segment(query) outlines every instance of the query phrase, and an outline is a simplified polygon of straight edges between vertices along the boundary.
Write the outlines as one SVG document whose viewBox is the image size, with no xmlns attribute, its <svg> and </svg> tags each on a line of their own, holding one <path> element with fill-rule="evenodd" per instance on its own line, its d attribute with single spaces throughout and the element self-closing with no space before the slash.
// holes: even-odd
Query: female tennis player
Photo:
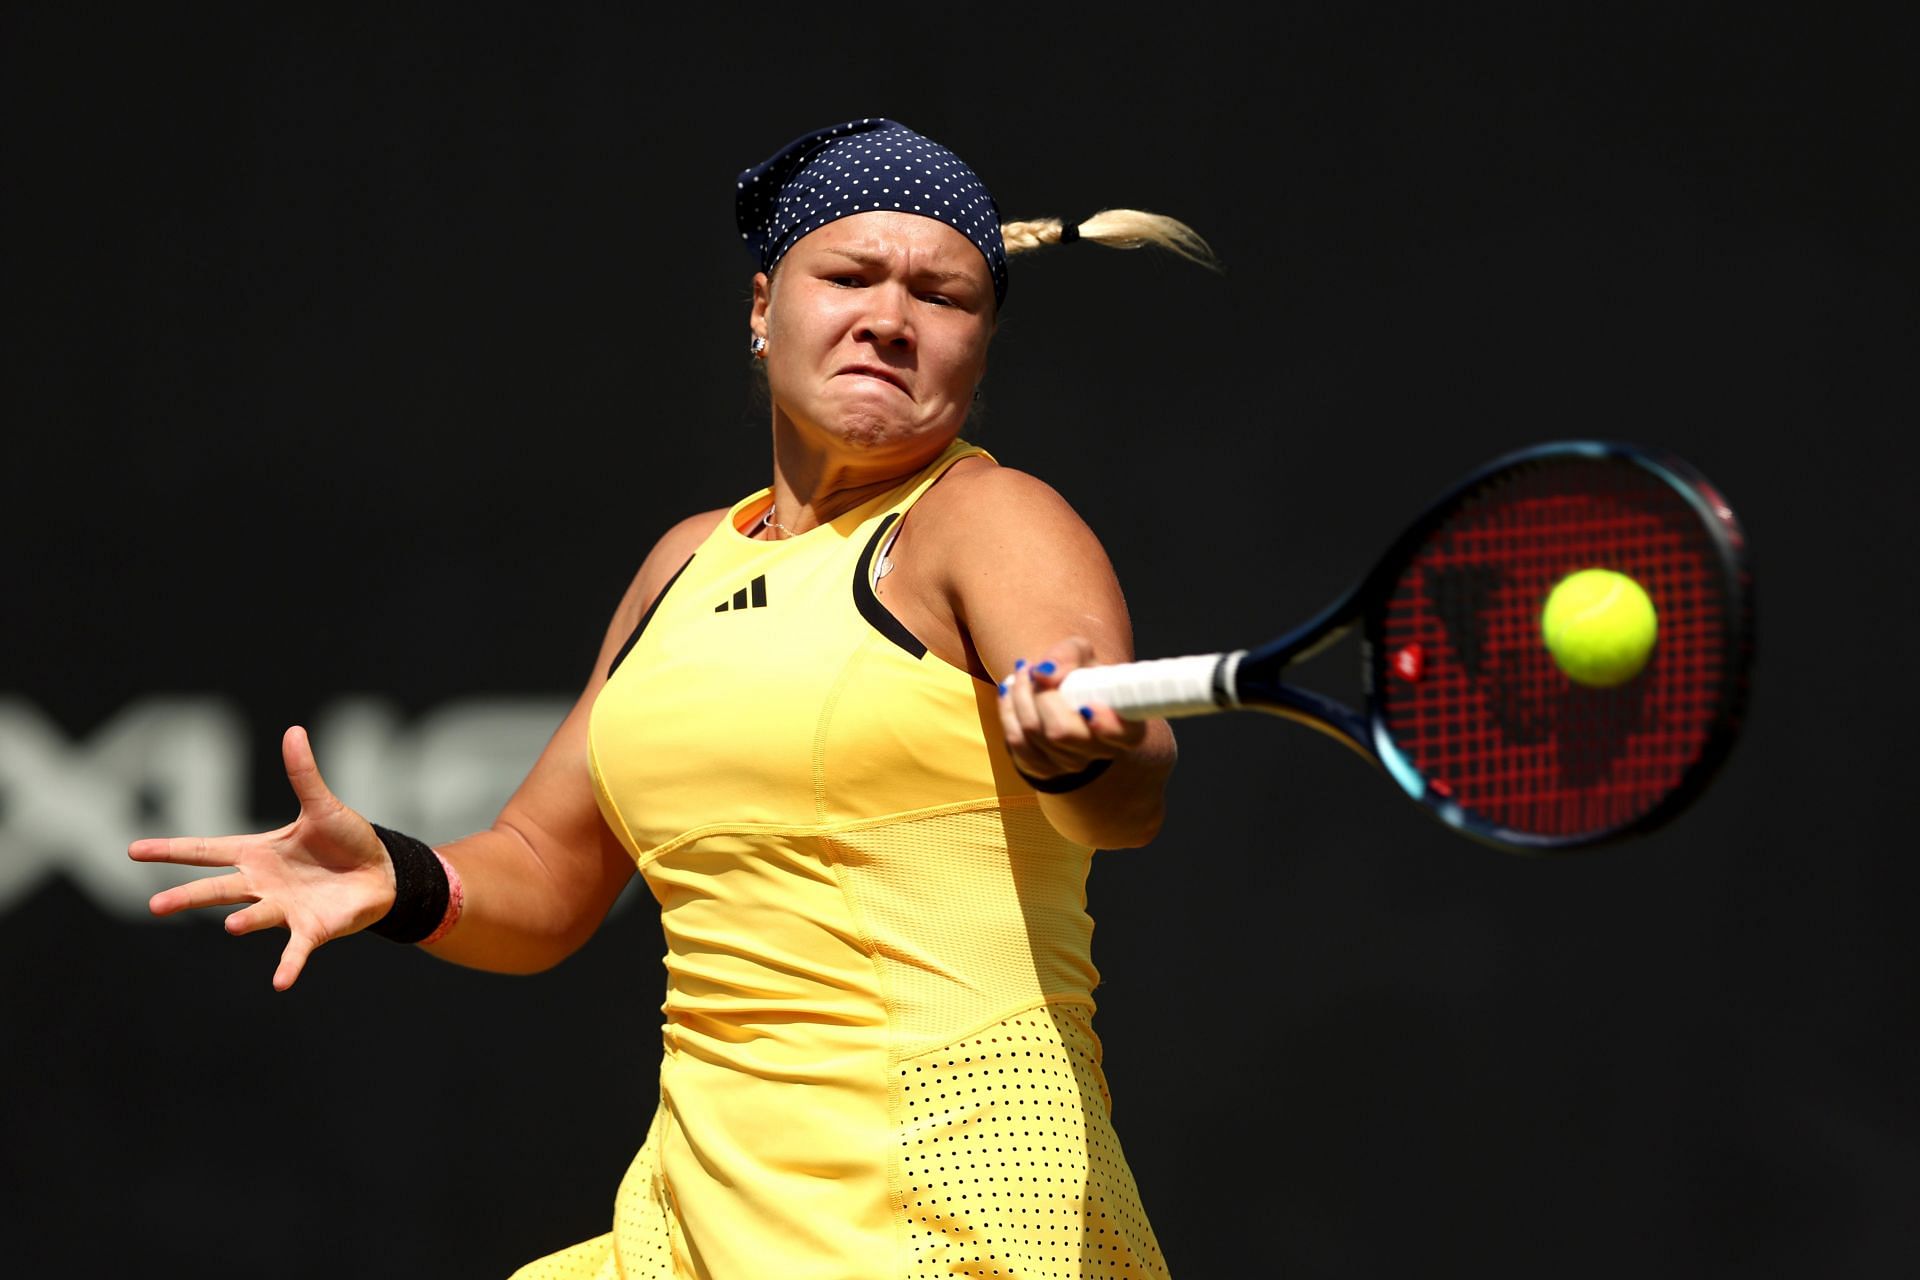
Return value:
<svg viewBox="0 0 1920 1280">
<path fill-rule="evenodd" d="M 809 132 L 738 176 L 737 226 L 755 261 L 747 344 L 771 397 L 771 482 L 729 506 L 672 522 L 643 561 L 609 624 L 587 687 L 492 827 L 436 848 L 368 821 L 329 791 L 303 728 L 286 730 L 283 756 L 300 814 L 280 830 L 244 836 L 139 840 L 133 859 L 230 870 L 157 893 L 154 913 L 237 904 L 227 931 L 289 930 L 273 985 L 291 987 L 319 945 L 365 929 L 472 968 L 524 974 L 554 966 L 592 935 L 637 867 L 661 907 L 668 977 L 657 1115 L 614 1199 L 608 1233 L 525 1265 L 519 1279 L 631 1276 L 822 1280 L 944 1275 L 1160 1276 L 1167 1270 L 1114 1130 L 1092 1021 L 1096 983 L 1084 889 L 1093 850 L 1143 846 L 1159 831 L 1175 745 L 1165 720 L 1131 721 L 1059 694 L 1069 670 L 1133 657 L 1126 603 L 1099 540 L 1053 488 L 962 438 L 1008 289 L 1008 257 L 1077 240 L 1117 247 L 1156 245 L 1208 264 L 1209 246 L 1181 221 L 1134 210 L 1004 224 L 979 177 L 948 149 L 893 121 L 872 117 Z"/>
</svg>

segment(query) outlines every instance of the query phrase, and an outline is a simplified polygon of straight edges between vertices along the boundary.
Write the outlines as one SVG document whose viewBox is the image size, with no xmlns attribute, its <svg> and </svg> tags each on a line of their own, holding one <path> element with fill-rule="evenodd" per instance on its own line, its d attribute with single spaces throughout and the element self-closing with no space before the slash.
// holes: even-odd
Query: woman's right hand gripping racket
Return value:
<svg viewBox="0 0 1920 1280">
<path fill-rule="evenodd" d="M 1256 648 L 1079 669 L 1068 674 L 1059 691 L 1075 703 L 1103 702 L 1127 718 L 1195 716 L 1242 709 L 1274 713 L 1328 733 L 1373 761 L 1430 814 L 1462 833 L 1507 851 L 1545 853 L 1588 847 L 1653 829 L 1689 805 L 1715 774 L 1740 729 L 1753 653 L 1753 600 L 1743 532 L 1725 498 L 1691 465 L 1669 454 L 1618 442 L 1570 441 L 1535 446 L 1497 459 L 1462 480 L 1412 523 L 1360 583 L 1308 624 Z M 1654 643 L 1637 675 L 1609 686 L 1578 682 L 1565 673 L 1543 640 L 1542 615 L 1549 594 L 1566 576 L 1593 567 L 1628 576 L 1643 589 L 1655 612 Z M 1359 709 L 1287 681 L 1288 668 L 1357 629 L 1365 706 Z"/>
</svg>

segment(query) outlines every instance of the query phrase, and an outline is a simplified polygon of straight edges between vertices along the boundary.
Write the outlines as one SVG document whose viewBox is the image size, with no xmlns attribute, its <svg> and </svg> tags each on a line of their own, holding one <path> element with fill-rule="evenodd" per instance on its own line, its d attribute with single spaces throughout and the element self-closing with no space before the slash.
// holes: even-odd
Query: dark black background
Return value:
<svg viewBox="0 0 1920 1280">
<path fill-rule="evenodd" d="M 1104 537 L 1127 590 L 1143 656 L 1254 642 L 1329 602 L 1420 505 L 1473 464 L 1535 440 L 1606 435 L 1672 447 L 1716 479 L 1749 529 L 1760 601 L 1759 663 L 1748 729 L 1715 788 L 1668 830 L 1616 849 L 1562 860 L 1514 859 L 1447 835 L 1330 742 L 1253 716 L 1185 724 L 1168 828 L 1150 849 L 1099 855 L 1090 889 L 1115 1118 L 1176 1276 L 1897 1276 L 1920 1257 L 1910 803 L 1913 644 L 1906 438 L 1914 425 L 1916 44 L 1888 6 L 1286 4 L 1246 13 L 696 6 L 665 21 L 632 6 L 124 7 L 15 3 L 0 8 L 0 203 L 6 579 L 0 684 L 80 739 L 140 694 L 219 692 L 246 708 L 259 821 L 289 817 L 277 736 L 344 691 L 374 691 L 414 711 L 471 693 L 565 695 L 580 681 L 637 559 L 671 521 L 767 483 L 766 428 L 743 367 L 749 270 L 731 227 L 732 177 L 801 131 L 858 115 L 892 115 L 966 156 L 1011 218 L 1131 205 L 1180 215 L 1212 240 L 1227 271 L 1085 247 L 1018 260 L 975 440 L 1054 483 Z M 57 875 L 0 927 L 0 1215 L 12 1274 L 489 1276 L 609 1226 L 613 1189 L 651 1114 L 661 979 L 657 924 L 624 910 L 572 961 L 535 979 L 472 974 L 367 938 L 323 950 L 293 993 L 268 989 L 277 940 L 113 919 Z"/>
</svg>

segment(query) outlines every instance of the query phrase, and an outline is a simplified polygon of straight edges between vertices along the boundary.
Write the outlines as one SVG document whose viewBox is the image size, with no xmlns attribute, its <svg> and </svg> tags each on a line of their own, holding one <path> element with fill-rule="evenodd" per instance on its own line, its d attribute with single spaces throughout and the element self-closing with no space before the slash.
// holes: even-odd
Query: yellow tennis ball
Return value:
<svg viewBox="0 0 1920 1280">
<path fill-rule="evenodd" d="M 1574 682 L 1593 687 L 1614 687 L 1632 679 L 1643 669 L 1657 640 L 1657 614 L 1647 593 L 1632 577 L 1597 566 L 1574 572 L 1562 579 L 1549 593 L 1541 617 L 1542 640 L 1561 670 Z"/>
</svg>

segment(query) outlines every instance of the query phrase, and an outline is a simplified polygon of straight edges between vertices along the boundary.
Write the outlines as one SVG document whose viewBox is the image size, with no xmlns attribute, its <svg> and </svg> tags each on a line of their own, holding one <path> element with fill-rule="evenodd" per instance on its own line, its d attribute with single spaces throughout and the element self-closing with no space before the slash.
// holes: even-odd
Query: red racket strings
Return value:
<svg viewBox="0 0 1920 1280">
<path fill-rule="evenodd" d="M 1710 746 L 1727 709 L 1732 607 L 1720 547 L 1695 506 L 1669 480 L 1630 462 L 1605 456 L 1547 459 L 1491 477 L 1445 516 L 1417 549 L 1376 623 L 1375 699 L 1391 739 L 1435 789 L 1480 824 L 1553 839 L 1584 838 L 1634 825 L 1681 789 Z M 1658 638 L 1649 664 L 1633 679 L 1611 689 L 1580 686 L 1561 673 L 1542 641 L 1540 619 L 1547 593 L 1566 574 L 1593 566 L 1631 575 L 1649 594 L 1657 611 Z"/>
</svg>

